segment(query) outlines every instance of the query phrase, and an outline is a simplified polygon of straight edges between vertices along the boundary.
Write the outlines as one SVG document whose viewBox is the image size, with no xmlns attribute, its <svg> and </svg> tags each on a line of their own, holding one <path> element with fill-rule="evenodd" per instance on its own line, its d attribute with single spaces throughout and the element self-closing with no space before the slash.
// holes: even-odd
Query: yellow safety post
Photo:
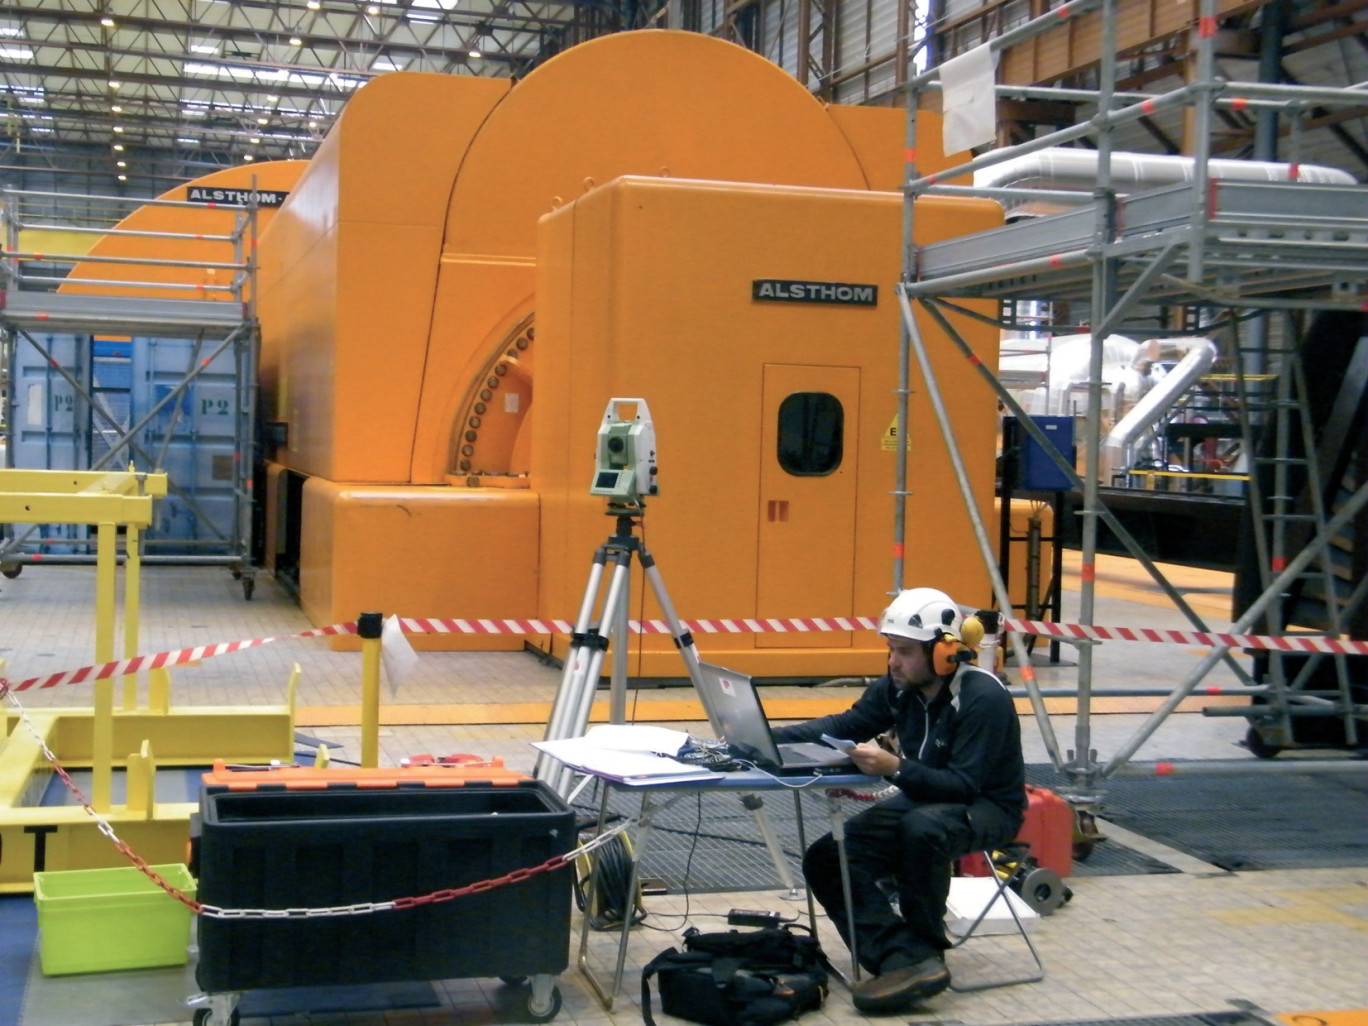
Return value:
<svg viewBox="0 0 1368 1026">
<path fill-rule="evenodd" d="M 127 786 L 126 809 L 128 813 L 151 819 L 155 805 L 155 761 L 152 754 L 150 740 L 144 739 L 141 744 L 139 752 L 128 755 L 126 782 Z"/>
<path fill-rule="evenodd" d="M 378 767 L 379 747 L 380 662 L 382 649 L 381 638 L 383 619 L 381 612 L 362 613 L 358 619 L 358 634 L 362 642 L 361 766 L 369 768 Z"/>
<path fill-rule="evenodd" d="M 148 671 L 148 712 L 165 714 L 169 712 L 169 699 L 171 678 L 170 671 L 165 668 L 155 668 Z"/>
<path fill-rule="evenodd" d="M 140 594 L 140 556 L 139 529 L 136 524 L 128 524 L 125 528 L 125 552 L 126 556 L 124 579 L 124 633 L 123 654 L 126 659 L 138 653 Z M 129 712 L 137 709 L 138 674 L 124 674 L 123 708 Z"/>
<path fill-rule="evenodd" d="M 327 744 L 320 744 L 315 757 L 314 766 L 316 768 L 325 769 L 329 767 L 330 763 L 330 752 Z"/>
<path fill-rule="evenodd" d="M 96 622 L 95 647 L 96 663 L 104 663 L 114 660 L 114 634 L 117 557 L 117 525 L 112 522 L 100 522 L 97 528 Z"/>
<path fill-rule="evenodd" d="M 94 682 L 94 709 L 92 751 L 92 804 L 95 811 L 106 812 L 110 809 L 112 780 L 114 683 L 112 678 L 104 678 Z M 113 639 L 115 598 L 117 527 L 112 523 L 99 523 L 97 530 L 96 631 L 96 663 L 111 662 L 115 656 Z"/>
</svg>

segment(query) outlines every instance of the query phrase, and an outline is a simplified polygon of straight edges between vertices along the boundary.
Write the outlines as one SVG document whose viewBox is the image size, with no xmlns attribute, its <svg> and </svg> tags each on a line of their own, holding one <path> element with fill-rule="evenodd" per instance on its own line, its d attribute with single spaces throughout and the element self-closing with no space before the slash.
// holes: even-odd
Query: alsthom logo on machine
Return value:
<svg viewBox="0 0 1368 1026">
<path fill-rule="evenodd" d="M 877 306 L 878 286 L 870 284 L 774 279 L 757 279 L 752 281 L 752 299 L 756 301 L 813 303 L 840 305 Z"/>
<path fill-rule="evenodd" d="M 288 195 L 288 191 L 270 190 L 255 190 L 248 188 L 235 188 L 188 186 L 186 200 L 192 203 L 236 205 L 246 206 L 253 202 L 262 207 L 280 207 Z"/>
</svg>

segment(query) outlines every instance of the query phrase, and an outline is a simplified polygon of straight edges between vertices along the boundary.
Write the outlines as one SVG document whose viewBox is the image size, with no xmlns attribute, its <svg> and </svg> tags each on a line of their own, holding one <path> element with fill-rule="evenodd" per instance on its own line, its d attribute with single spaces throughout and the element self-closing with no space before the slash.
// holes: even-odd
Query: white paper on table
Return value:
<svg viewBox="0 0 1368 1026">
<path fill-rule="evenodd" d="M 942 90 L 943 151 L 946 155 L 994 142 L 996 137 L 995 71 L 998 57 L 987 42 L 940 65 L 940 78 Z"/>
<path fill-rule="evenodd" d="M 400 684 L 419 661 L 419 657 L 404 634 L 397 615 L 392 615 L 383 622 L 381 638 L 381 664 L 392 698 L 396 696 Z"/>
<path fill-rule="evenodd" d="M 658 755 L 676 755 L 690 740 L 689 733 L 658 726 L 626 724 L 602 724 L 592 727 L 584 737 L 600 748 L 629 752 L 640 752 Z"/>
<path fill-rule="evenodd" d="M 659 783 L 668 780 L 707 780 L 720 776 L 702 767 L 651 754 L 623 751 L 599 747 L 586 737 L 531 742 L 534 747 L 573 768 L 596 775 L 618 780 L 651 780 Z"/>
</svg>

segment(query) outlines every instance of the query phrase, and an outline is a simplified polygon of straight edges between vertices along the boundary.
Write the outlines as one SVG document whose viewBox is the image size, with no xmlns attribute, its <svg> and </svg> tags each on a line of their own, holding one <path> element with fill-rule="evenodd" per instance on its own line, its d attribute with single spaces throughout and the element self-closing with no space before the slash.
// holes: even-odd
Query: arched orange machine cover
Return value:
<svg viewBox="0 0 1368 1026">
<path fill-rule="evenodd" d="M 902 180 L 905 114 L 895 109 L 825 107 L 778 67 L 744 48 L 694 33 L 647 31 L 608 36 L 566 51 L 519 81 L 399 73 L 378 78 L 355 94 L 261 242 L 262 408 L 288 427 L 269 477 L 267 502 L 283 502 L 282 474 L 303 475 L 299 562 L 301 603 L 318 624 L 351 619 L 364 609 L 417 617 L 575 617 L 559 605 L 584 582 L 591 553 L 548 553 L 564 532 L 544 530 L 547 508 L 570 508 L 541 490 L 530 447 L 563 428 L 549 423 L 531 431 L 538 409 L 565 410 L 565 403 L 533 403 L 533 360 L 565 340 L 538 334 L 541 308 L 618 302 L 605 294 L 550 295 L 570 287 L 570 259 L 539 267 L 539 222 L 626 177 L 857 193 L 896 191 Z M 734 664 L 761 674 L 782 662 L 784 673 L 876 672 L 883 662 L 877 638 L 846 636 L 830 652 L 737 640 Z M 862 370 L 887 396 L 895 386 L 898 203 L 891 202 L 876 238 L 886 272 L 880 365 Z M 685 537 L 679 551 L 659 554 L 675 575 L 689 573 L 687 617 L 796 613 L 707 608 L 705 572 L 690 570 Z M 984 201 L 933 202 L 940 234 L 989 227 L 1001 214 Z M 812 609 L 810 615 L 876 614 L 891 574 L 882 560 L 836 609 Z M 985 580 L 970 558 L 926 581 L 987 603 Z M 892 503 L 862 512 L 859 529 L 887 553 Z M 975 458 L 975 485 L 991 493 L 993 407 L 985 405 L 987 452 Z M 934 127 L 924 126 L 917 167 L 927 172 L 946 166 Z M 601 385 L 558 372 L 535 380 L 537 395 Z M 865 455 L 858 471 L 892 485 L 891 463 Z M 544 475 L 555 487 L 587 488 L 587 469 Z M 996 338 L 983 328 L 964 328 L 986 359 L 995 360 Z M 661 505 L 702 500 L 691 483 L 678 479 Z M 678 658 L 638 663 L 633 672 L 679 675 Z M 841 236 L 838 208 L 814 195 L 831 236 Z M 865 415 L 876 449 L 890 399 Z M 593 436 L 564 440 L 592 468 Z M 685 394 L 691 383 L 667 376 L 649 386 Z M 459 647 L 521 647 L 513 636 Z M 831 359 L 840 357 L 841 339 L 831 337 Z M 699 414 L 707 416 L 709 396 L 697 396 Z M 834 565 L 828 572 L 845 577 L 858 571 Z M 427 639 L 430 647 L 450 647 L 452 639 Z"/>
<path fill-rule="evenodd" d="M 257 240 L 265 231 L 279 209 L 273 205 L 261 205 L 256 212 L 255 240 L 249 230 L 241 229 L 241 247 L 216 239 L 239 231 L 240 210 L 224 204 L 241 190 L 289 194 L 309 163 L 304 160 L 289 160 L 237 166 L 217 171 L 164 192 L 156 199 L 189 205 L 143 205 L 130 212 L 115 228 L 145 235 L 104 235 L 87 251 L 90 256 L 157 261 L 162 263 L 128 264 L 85 261 L 75 264 L 69 276 L 73 281 L 58 287 L 61 293 L 120 295 L 162 299 L 236 301 L 235 295 L 217 286 L 232 285 L 234 270 L 204 266 L 208 264 L 231 264 L 251 256 Z M 129 281 L 138 285 L 81 285 L 79 279 Z M 229 198 L 223 202 L 191 201 L 191 195 L 213 196 L 223 193 Z M 167 283 L 195 288 L 156 288 Z"/>
</svg>

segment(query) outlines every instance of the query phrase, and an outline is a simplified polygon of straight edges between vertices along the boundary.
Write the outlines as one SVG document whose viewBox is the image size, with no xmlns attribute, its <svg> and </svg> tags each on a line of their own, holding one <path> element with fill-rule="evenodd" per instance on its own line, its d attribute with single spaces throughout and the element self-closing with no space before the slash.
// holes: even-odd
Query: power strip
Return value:
<svg viewBox="0 0 1368 1026">
<path fill-rule="evenodd" d="M 742 909 L 731 909 L 727 916 L 728 925 L 767 928 L 776 928 L 785 921 L 780 913 L 760 910 Z"/>
</svg>

